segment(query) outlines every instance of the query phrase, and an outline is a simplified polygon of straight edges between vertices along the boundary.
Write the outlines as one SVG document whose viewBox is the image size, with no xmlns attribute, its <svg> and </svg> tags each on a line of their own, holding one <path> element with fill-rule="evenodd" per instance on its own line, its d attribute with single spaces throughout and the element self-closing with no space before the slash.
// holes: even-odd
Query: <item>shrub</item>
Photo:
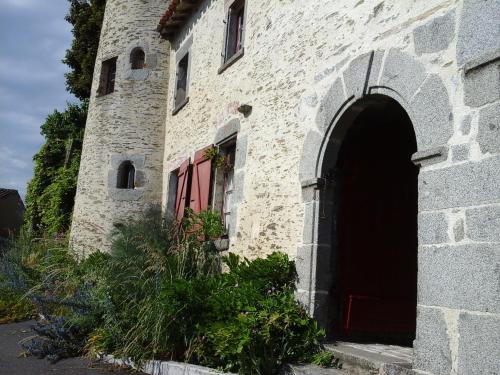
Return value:
<svg viewBox="0 0 500 375">
<path fill-rule="evenodd" d="M 318 328 L 316 322 L 308 317 L 305 311 L 294 299 L 293 292 L 296 276 L 294 265 L 284 254 L 274 253 L 265 259 L 247 260 L 242 261 L 235 255 L 228 256 L 225 261 L 229 268 L 229 273 L 219 275 L 204 305 L 203 314 L 206 318 L 199 319 L 198 338 L 193 353 L 194 362 L 228 371 L 238 371 L 244 374 L 275 374 L 286 362 L 310 362 L 313 356 L 321 351 L 321 341 L 324 337 L 324 332 Z"/>
<path fill-rule="evenodd" d="M 296 276 L 294 263 L 284 254 L 274 253 L 264 259 L 249 260 L 230 254 L 222 259 L 209 240 L 220 235 L 212 214 L 204 213 L 197 215 L 191 213 L 183 224 L 163 222 L 158 211 L 152 211 L 142 219 L 116 226 L 111 254 L 95 253 L 85 259 L 80 259 L 68 249 L 66 239 L 19 240 L 15 252 L 9 251 L 8 262 L 16 271 L 8 278 L 30 290 L 30 295 L 46 318 L 35 327 L 38 337 L 23 344 L 29 353 L 52 361 L 84 353 L 95 355 L 105 352 L 121 357 L 129 357 L 138 362 L 149 359 L 182 361 L 245 374 L 277 374 L 285 363 L 312 362 L 323 365 L 334 363 L 330 355 L 322 351 L 323 332 L 294 299 Z M 227 266 L 228 272 L 221 273 L 221 262 Z"/>
<path fill-rule="evenodd" d="M 34 306 L 29 299 L 22 294 L 18 293 L 11 289 L 6 287 L 0 287 L 0 324 L 15 322 L 25 320 L 33 316 L 34 312 Z"/>
</svg>

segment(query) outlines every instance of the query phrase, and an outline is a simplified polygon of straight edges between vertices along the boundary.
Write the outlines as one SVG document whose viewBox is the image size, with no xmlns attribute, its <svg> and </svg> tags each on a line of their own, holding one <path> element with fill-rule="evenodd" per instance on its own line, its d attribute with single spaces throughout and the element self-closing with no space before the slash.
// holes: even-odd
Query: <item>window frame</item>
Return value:
<svg viewBox="0 0 500 375">
<path fill-rule="evenodd" d="M 228 236 L 231 230 L 228 226 L 229 222 L 228 218 L 234 213 L 235 172 L 236 172 L 235 166 L 237 143 L 237 134 L 228 137 L 216 145 L 219 155 L 226 157 L 232 157 L 231 169 L 228 171 L 215 168 L 213 172 L 211 206 L 213 210 L 219 213 L 225 229 L 226 236 Z M 232 173 L 232 186 L 231 190 L 228 190 L 228 176 Z M 231 194 L 234 198 L 230 200 L 228 208 L 228 194 Z"/>
<path fill-rule="evenodd" d="M 130 53 L 129 59 L 130 63 L 130 69 L 133 70 L 142 70 L 146 68 L 146 54 L 143 47 L 138 46 L 134 47 Z M 140 53 L 141 55 L 141 59 L 138 59 L 138 54 Z M 138 65 L 136 65 L 137 63 L 141 61 L 142 59 L 142 64 Z"/>
<path fill-rule="evenodd" d="M 136 187 L 136 168 L 131 160 L 123 160 L 118 167 L 117 173 L 116 188 L 126 190 L 134 190 Z"/>
<path fill-rule="evenodd" d="M 118 57 L 113 57 L 102 61 L 101 66 L 100 78 L 99 82 L 98 93 L 97 91 L 98 96 L 105 96 L 111 94 L 117 90 L 115 90 L 116 86 L 117 66 L 117 61 Z"/>
<path fill-rule="evenodd" d="M 175 80 L 173 96 L 173 104 L 172 116 L 176 115 L 189 101 L 189 90 L 191 74 L 192 57 L 191 48 L 193 41 L 192 34 L 186 41 L 178 50 L 176 54 L 175 75 Z M 179 66 L 182 61 L 187 58 L 186 77 L 185 88 L 185 92 L 183 100 L 179 101 L 178 100 L 179 70 Z"/>
<path fill-rule="evenodd" d="M 247 0 L 226 0 L 225 7 L 224 30 L 223 47 L 221 65 L 218 71 L 219 75 L 241 58 L 243 57 L 245 48 L 244 45 L 246 30 L 247 6 Z M 238 48 L 234 46 L 235 50 L 228 58 L 228 53 L 230 46 L 230 39 L 233 31 L 231 30 L 235 20 L 239 20 L 240 18 L 236 16 L 236 19 L 233 15 L 234 11 L 243 13 L 241 19 L 241 28 L 239 21 L 236 30 L 235 42 L 238 43 L 237 33 L 240 33 L 239 43 L 240 47 Z"/>
</svg>

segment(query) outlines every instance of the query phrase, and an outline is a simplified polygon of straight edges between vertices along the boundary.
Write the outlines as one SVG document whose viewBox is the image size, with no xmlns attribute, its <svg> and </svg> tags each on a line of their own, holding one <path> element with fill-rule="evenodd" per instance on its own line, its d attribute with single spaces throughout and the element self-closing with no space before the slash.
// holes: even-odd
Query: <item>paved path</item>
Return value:
<svg viewBox="0 0 500 375">
<path fill-rule="evenodd" d="M 33 335 L 30 327 L 34 322 L 23 322 L 11 324 L 0 325 L 0 375 L 106 375 L 110 374 L 115 375 L 129 375 L 132 373 L 122 369 L 118 369 L 103 365 L 90 362 L 88 359 L 81 358 L 77 358 L 62 360 L 53 365 L 43 358 L 42 360 L 31 357 L 20 357 L 22 350 L 18 342 Z"/>
</svg>

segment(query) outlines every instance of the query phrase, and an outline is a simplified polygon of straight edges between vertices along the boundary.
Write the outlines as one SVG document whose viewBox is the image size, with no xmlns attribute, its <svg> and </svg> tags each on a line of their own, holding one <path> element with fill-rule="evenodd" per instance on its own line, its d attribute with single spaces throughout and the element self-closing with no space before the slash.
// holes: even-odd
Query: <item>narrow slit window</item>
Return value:
<svg viewBox="0 0 500 375">
<path fill-rule="evenodd" d="M 135 168 L 130 161 L 125 161 L 120 164 L 118 171 L 117 182 L 117 188 L 122 189 L 135 189 Z"/>
<path fill-rule="evenodd" d="M 187 78 L 188 74 L 189 54 L 186 54 L 179 62 L 177 68 L 177 80 L 176 85 L 175 106 L 176 108 L 183 104 L 187 97 Z"/>
<path fill-rule="evenodd" d="M 115 87 L 116 71 L 116 67 L 117 57 L 104 61 L 102 64 L 100 80 L 99 91 L 98 89 L 100 95 L 106 95 L 114 92 Z"/>
<path fill-rule="evenodd" d="M 142 48 L 137 47 L 132 50 L 130 58 L 131 66 L 132 70 L 144 69 L 145 65 L 145 54 Z"/>
<path fill-rule="evenodd" d="M 225 52 L 225 61 L 228 61 L 230 59 L 240 51 L 242 50 L 243 46 L 244 20 L 245 6 L 244 8 L 245 0 L 238 0 L 233 3 L 229 9 L 227 21 L 226 43 Z"/>
</svg>

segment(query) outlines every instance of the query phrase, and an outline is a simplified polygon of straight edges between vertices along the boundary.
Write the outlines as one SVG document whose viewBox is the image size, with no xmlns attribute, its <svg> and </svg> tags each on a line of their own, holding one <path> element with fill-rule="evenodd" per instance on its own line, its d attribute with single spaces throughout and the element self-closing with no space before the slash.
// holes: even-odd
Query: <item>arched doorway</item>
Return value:
<svg viewBox="0 0 500 375">
<path fill-rule="evenodd" d="M 323 161 L 322 172 L 330 183 L 330 188 L 326 189 L 322 211 L 330 210 L 330 228 L 324 226 L 319 236 L 325 239 L 330 235 L 331 247 L 333 254 L 331 267 L 332 279 L 329 311 L 333 336 L 338 339 L 353 341 L 371 341 L 404 344 L 411 344 L 415 336 L 417 293 L 417 185 L 418 168 L 411 161 L 412 154 L 416 152 L 416 139 L 411 121 L 404 109 L 393 99 L 380 95 L 370 95 L 354 103 L 339 119 L 339 125 L 332 134 Z"/>
</svg>

